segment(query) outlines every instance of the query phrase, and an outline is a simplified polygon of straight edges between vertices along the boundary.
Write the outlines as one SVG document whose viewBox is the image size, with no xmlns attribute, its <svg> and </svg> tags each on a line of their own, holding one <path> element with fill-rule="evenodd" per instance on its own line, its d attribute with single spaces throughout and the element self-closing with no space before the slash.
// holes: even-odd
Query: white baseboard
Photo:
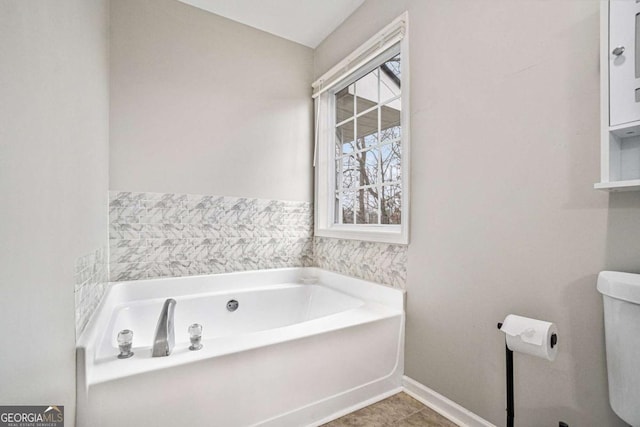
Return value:
<svg viewBox="0 0 640 427">
<path fill-rule="evenodd" d="M 470 411 L 440 394 L 420 383 L 406 376 L 403 376 L 402 384 L 406 393 L 430 408 L 462 427 L 496 427 L 496 426 Z"/>
</svg>

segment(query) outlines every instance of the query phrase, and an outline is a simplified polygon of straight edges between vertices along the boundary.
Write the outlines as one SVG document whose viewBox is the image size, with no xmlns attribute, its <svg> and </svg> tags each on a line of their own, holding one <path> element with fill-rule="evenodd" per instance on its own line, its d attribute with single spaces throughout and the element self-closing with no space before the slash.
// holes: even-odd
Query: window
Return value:
<svg viewBox="0 0 640 427">
<path fill-rule="evenodd" d="M 386 60 L 379 66 L 362 77 L 334 94 L 335 115 L 335 178 L 334 224 L 401 224 L 401 195 L 402 191 L 401 168 L 401 94 L 400 54 Z"/>
<path fill-rule="evenodd" d="M 324 78 L 313 84 L 316 91 L 316 235 L 323 236 L 400 243 L 408 243 L 408 113 L 406 63 L 407 39 L 404 35 L 406 24 L 405 14 L 347 58 L 347 64 L 360 63 L 337 77 L 329 74 L 330 85 L 324 85 Z M 335 68 L 344 70 L 344 66 L 339 64 Z"/>
</svg>

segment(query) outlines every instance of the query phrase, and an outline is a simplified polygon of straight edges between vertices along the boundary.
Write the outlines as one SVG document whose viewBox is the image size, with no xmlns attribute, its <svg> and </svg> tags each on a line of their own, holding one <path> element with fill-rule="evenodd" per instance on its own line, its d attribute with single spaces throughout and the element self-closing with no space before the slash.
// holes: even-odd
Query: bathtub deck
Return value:
<svg viewBox="0 0 640 427">
<path fill-rule="evenodd" d="M 321 427 L 415 427 L 457 427 L 457 425 L 442 416 L 411 397 L 404 393 L 399 393 L 384 400 L 349 414 L 324 425 Z"/>
</svg>

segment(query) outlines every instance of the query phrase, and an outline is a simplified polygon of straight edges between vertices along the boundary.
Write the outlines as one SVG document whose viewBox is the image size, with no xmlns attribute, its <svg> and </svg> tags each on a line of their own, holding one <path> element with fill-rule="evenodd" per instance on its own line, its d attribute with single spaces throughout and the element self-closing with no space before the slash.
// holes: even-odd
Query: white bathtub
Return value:
<svg viewBox="0 0 640 427">
<path fill-rule="evenodd" d="M 399 390 L 403 371 L 404 292 L 315 268 L 282 269 L 117 283 L 111 285 L 103 303 L 78 341 L 77 360 L 78 426 L 254 426 L 293 426 L 318 425 L 363 405 L 385 397 Z M 165 298 L 175 298 L 175 347 L 170 356 L 151 358 L 151 344 L 158 316 Z M 133 358 L 118 360 L 117 333 L 124 328 L 134 330 Z M 188 324 L 203 324 L 203 349 L 189 352 Z M 235 312 L 227 311 L 226 304 L 231 298 L 240 302 Z M 317 278 L 317 285 L 312 283 L 304 278 Z"/>
</svg>

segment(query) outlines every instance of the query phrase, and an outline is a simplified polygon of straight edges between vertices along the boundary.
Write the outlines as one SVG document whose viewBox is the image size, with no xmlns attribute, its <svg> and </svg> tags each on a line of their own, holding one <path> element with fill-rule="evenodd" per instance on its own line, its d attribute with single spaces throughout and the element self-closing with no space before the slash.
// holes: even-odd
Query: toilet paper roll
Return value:
<svg viewBox="0 0 640 427">
<path fill-rule="evenodd" d="M 557 354 L 558 348 L 557 343 L 552 344 L 552 335 L 557 333 L 557 328 L 555 323 L 509 314 L 505 319 L 500 330 L 506 334 L 506 343 L 508 348 L 513 351 L 523 353 L 553 361 Z"/>
</svg>

